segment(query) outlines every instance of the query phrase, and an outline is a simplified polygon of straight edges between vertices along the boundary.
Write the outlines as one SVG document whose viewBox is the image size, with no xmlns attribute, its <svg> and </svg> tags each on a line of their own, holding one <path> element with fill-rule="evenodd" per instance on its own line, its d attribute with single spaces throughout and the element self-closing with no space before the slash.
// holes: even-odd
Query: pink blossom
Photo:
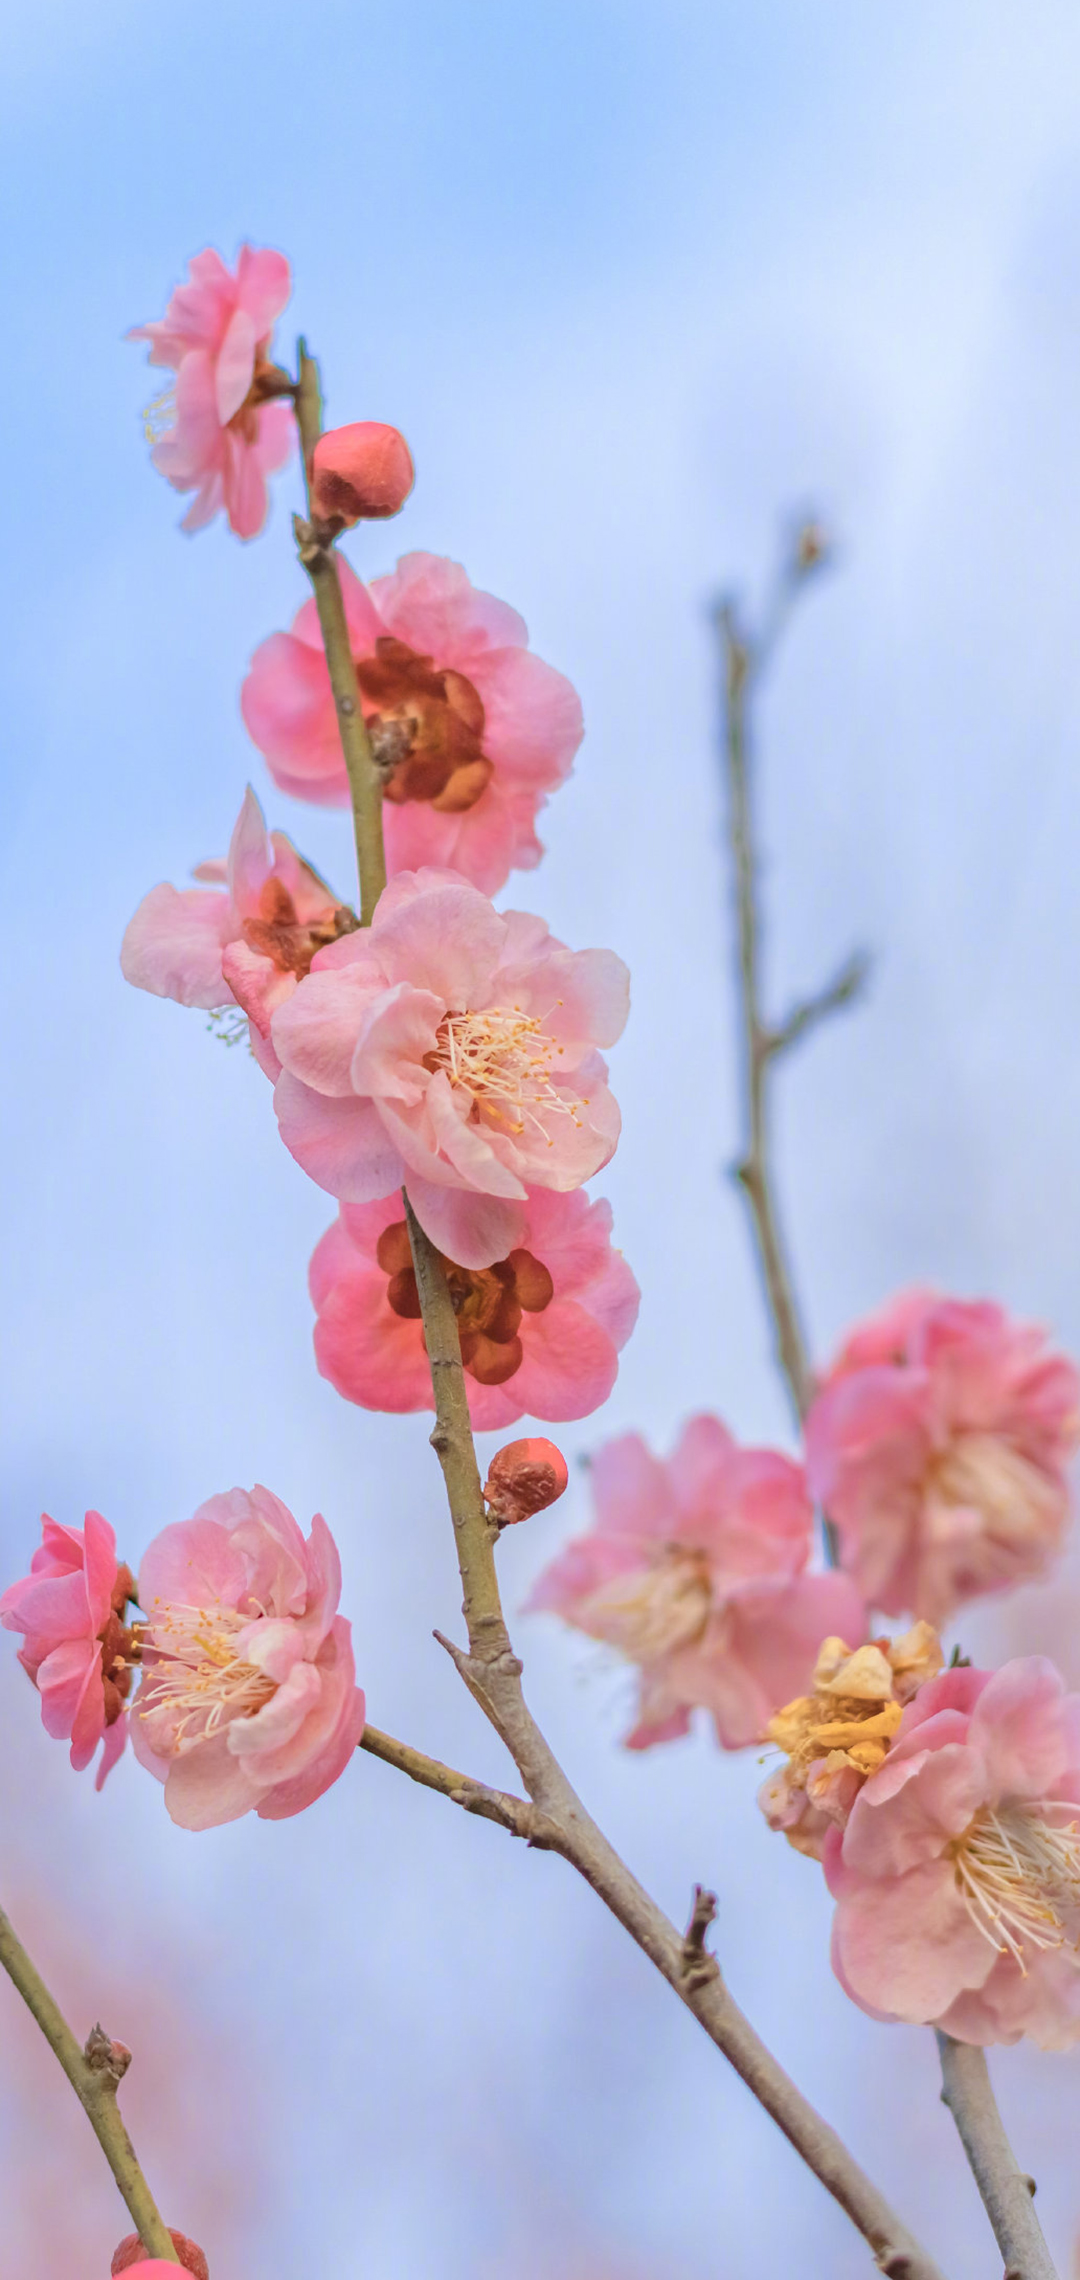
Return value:
<svg viewBox="0 0 1080 2280">
<path fill-rule="evenodd" d="M 605 949 L 571 953 L 536 916 L 497 912 L 482 893 L 452 872 L 422 871 L 397 876 L 381 897 L 371 926 L 317 952 L 309 975 L 271 1018 L 271 1040 L 283 1070 L 274 1096 L 282 1137 L 305 1172 L 343 1203 L 371 1203 L 405 1182 L 417 1218 L 445 1256 L 468 1268 L 489 1266 L 523 1245 L 529 1189 L 539 1186 L 565 1192 L 578 1187 L 610 1160 L 621 1123 L 597 1046 L 614 1043 L 626 1023 L 629 982 L 623 962 Z"/>
<path fill-rule="evenodd" d="M 99 1513 L 89 1511 L 83 1529 L 68 1528 L 42 1515 L 42 1543 L 32 1558 L 30 1575 L 11 1585 L 0 1597 L 0 1625 L 25 1639 L 18 1658 L 40 1693 L 44 1728 L 54 1738 L 71 1740 L 70 1763 L 79 1772 L 90 1764 L 100 1741 L 104 1743 L 95 1783 L 98 1790 L 124 1749 L 127 1730 L 125 1703 L 130 1688 L 134 1637 L 123 1621 L 127 1600 L 135 1595 L 130 1569 L 117 1562 L 115 1532 Z"/>
<path fill-rule="evenodd" d="M 711 1713 L 720 1742 L 731 1749 L 760 1739 L 773 1712 L 808 1685 L 823 1637 L 834 1632 L 858 1640 L 865 1636 L 865 1612 L 850 1577 L 806 1573 L 814 1519 L 802 1468 L 776 1451 L 740 1448 L 718 1418 L 704 1415 L 689 1421 L 669 1462 L 656 1459 L 639 1436 L 631 1433 L 601 1448 L 589 1469 L 597 1516 L 593 1531 L 568 1545 L 540 1577 L 528 1608 L 558 1612 L 577 1629 L 618 1649 L 641 1672 L 638 1716 L 627 1746 L 640 1749 L 687 1733 L 695 1706 Z"/>
<path fill-rule="evenodd" d="M 300 857 L 285 833 L 267 834 L 260 804 L 248 786 L 226 859 L 206 860 L 192 874 L 209 886 L 182 890 L 160 883 L 144 898 L 126 930 L 121 952 L 122 971 L 133 985 L 190 1006 L 215 1009 L 239 1003 L 261 1037 L 268 1040 L 271 1013 L 293 993 L 317 951 L 356 924 L 353 912 L 339 903 L 319 875 Z"/>
<path fill-rule="evenodd" d="M 1061 1541 L 1070 1510 L 1066 1465 L 1080 1439 L 1080 1378 L 1071 1363 L 1050 1348 L 1040 1327 L 1014 1321 L 998 1305 L 945 1300 L 926 1290 L 907 1291 L 856 1330 L 833 1363 L 806 1424 L 810 1487 L 840 1530 L 844 1559 L 870 1603 L 893 1615 L 910 1611 L 940 1625 L 959 1604 L 979 1594 L 1021 1583 L 1044 1573 Z"/>
<path fill-rule="evenodd" d="M 292 405 L 279 400 L 292 384 L 268 359 L 273 327 L 291 293 L 289 264 L 281 253 L 242 246 L 234 275 L 211 248 L 196 256 L 189 265 L 189 280 L 172 294 L 164 318 L 133 329 L 129 337 L 150 342 L 149 364 L 175 370 L 175 386 L 149 408 L 146 427 L 154 442 L 152 461 L 177 491 L 198 493 L 181 526 L 191 532 L 203 527 L 224 507 L 232 531 L 246 540 L 261 531 L 267 511 L 266 475 L 283 465 L 294 447 L 296 431 Z"/>
<path fill-rule="evenodd" d="M 166 1527 L 151 1544 L 139 1571 L 139 1600 L 147 1619 L 142 1641 L 144 1672 L 132 1719 L 132 1744 L 140 1761 L 165 1782 L 166 1808 L 180 1827 L 202 1829 L 223 1824 L 253 1809 L 264 1819 L 287 1818 L 314 1802 L 342 1773 L 364 1729 L 364 1695 L 356 1688 L 350 1624 L 336 1614 L 342 1577 L 335 1542 L 319 1514 L 306 1541 L 287 1507 L 258 1485 L 249 1493 L 236 1489 L 211 1498 L 187 1521 Z"/>
<path fill-rule="evenodd" d="M 568 681 L 527 649 L 527 627 L 511 607 L 472 587 L 460 565 L 425 553 L 403 556 L 394 573 L 363 587 L 343 561 L 339 566 L 364 712 L 386 775 L 384 825 L 390 873 L 431 865 L 453 868 L 487 893 L 497 893 L 512 869 L 534 867 L 543 851 L 534 831 L 537 809 L 567 774 L 584 731 L 579 700 Z M 274 633 L 256 651 L 241 699 L 245 724 L 283 791 L 321 803 L 346 805 L 350 796 L 314 601 L 301 608 L 290 633 Z"/>
<path fill-rule="evenodd" d="M 825 1840 L 824 1863 L 835 1899 L 834 1966 L 849 1994 L 872 2013 L 910 2022 L 931 2022 L 965 2042 L 1010 2044 L 1026 2034 L 1045 2048 L 1063 2048 L 1080 2038 L 1080 1696 L 1067 1695 L 1056 1668 L 1042 1656 L 1013 1660 L 996 1672 L 951 1668 L 922 1688 L 905 1711 L 886 1761 L 858 1792 L 845 1829 L 833 1828 Z"/>
<path fill-rule="evenodd" d="M 617 1375 L 618 1353 L 633 1328 L 639 1301 L 638 1286 L 622 1255 L 611 1246 L 611 1207 L 578 1191 L 564 1196 L 535 1189 L 525 1203 L 520 1243 L 507 1256 L 480 1270 L 446 1262 L 457 1313 L 471 1417 L 476 1430 L 501 1429 L 526 1413 L 549 1421 L 587 1416 L 608 1397 Z M 319 1370 L 347 1398 L 366 1408 L 403 1411 L 433 1407 L 431 1378 L 400 1191 L 370 1205 L 346 1205 L 313 1254 L 309 1284 L 318 1313 L 314 1348 Z"/>
</svg>

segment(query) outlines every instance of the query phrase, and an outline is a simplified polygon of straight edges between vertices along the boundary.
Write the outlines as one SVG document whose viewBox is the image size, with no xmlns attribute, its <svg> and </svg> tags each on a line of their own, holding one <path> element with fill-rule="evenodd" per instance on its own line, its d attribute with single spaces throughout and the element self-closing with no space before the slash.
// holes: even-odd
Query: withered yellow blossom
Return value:
<svg viewBox="0 0 1080 2280">
<path fill-rule="evenodd" d="M 942 1669 L 943 1657 L 938 1635 L 931 1625 L 921 1621 L 896 1642 L 883 1638 L 852 1650 L 838 1637 L 824 1641 L 814 1670 L 814 1693 L 794 1699 L 776 1714 L 766 1729 L 766 1737 L 783 1751 L 787 1761 L 763 1786 L 759 1800 L 771 1826 L 782 1830 L 796 1849 L 819 1858 L 829 1824 L 845 1824 L 859 1787 L 882 1765 L 906 1706 L 920 1686 Z"/>
</svg>

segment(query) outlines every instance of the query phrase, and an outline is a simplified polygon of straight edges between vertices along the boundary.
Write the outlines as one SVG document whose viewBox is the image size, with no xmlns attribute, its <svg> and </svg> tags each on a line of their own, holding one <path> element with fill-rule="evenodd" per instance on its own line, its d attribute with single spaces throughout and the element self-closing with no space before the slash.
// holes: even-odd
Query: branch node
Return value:
<svg viewBox="0 0 1080 2280">
<path fill-rule="evenodd" d="M 680 1982 L 686 1993 L 693 1993 L 720 1976 L 718 1961 L 705 1947 L 706 1934 L 717 1914 L 717 1896 L 700 1885 L 696 1885 L 691 1915 L 681 1947 L 679 1969 Z"/>
<path fill-rule="evenodd" d="M 84 2046 L 83 2055 L 89 2070 L 105 2084 L 115 2091 L 131 2063 L 132 2053 L 125 2045 L 110 2038 L 99 2023 L 92 2028 Z"/>
</svg>

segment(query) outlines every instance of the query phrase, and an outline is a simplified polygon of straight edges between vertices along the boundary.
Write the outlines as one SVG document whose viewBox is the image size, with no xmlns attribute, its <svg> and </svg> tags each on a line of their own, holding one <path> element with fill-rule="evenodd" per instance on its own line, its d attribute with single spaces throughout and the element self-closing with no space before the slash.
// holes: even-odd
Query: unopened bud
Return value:
<svg viewBox="0 0 1080 2280">
<path fill-rule="evenodd" d="M 830 541 L 824 525 L 810 518 L 798 528 L 795 538 L 794 556 L 795 566 L 799 573 L 805 575 L 822 566 L 827 562 L 831 552 Z"/>
<path fill-rule="evenodd" d="M 312 467 L 311 493 L 312 513 L 318 518 L 351 525 L 361 519 L 382 519 L 399 513 L 414 484 L 414 467 L 406 440 L 395 427 L 376 422 L 357 422 L 324 433 L 315 445 Z"/>
<path fill-rule="evenodd" d="M 159 2276 L 175 2275 L 177 2266 L 160 2258 L 150 2258 L 139 2236 L 134 2234 L 125 2237 L 114 2253 L 110 2269 L 113 2279 L 132 2266 L 138 2266 L 138 2280 L 159 2280 Z M 182 2268 L 199 2280 L 209 2280 L 209 2270 L 206 2258 L 200 2247 L 174 2228 L 169 2228 L 171 2238 Z"/>
<path fill-rule="evenodd" d="M 568 1482 L 568 1468 L 562 1453 L 549 1439 L 539 1437 L 520 1439 L 504 1446 L 493 1458 L 483 1492 L 490 1512 L 500 1527 L 522 1521 L 554 1502 L 563 1494 Z"/>
</svg>

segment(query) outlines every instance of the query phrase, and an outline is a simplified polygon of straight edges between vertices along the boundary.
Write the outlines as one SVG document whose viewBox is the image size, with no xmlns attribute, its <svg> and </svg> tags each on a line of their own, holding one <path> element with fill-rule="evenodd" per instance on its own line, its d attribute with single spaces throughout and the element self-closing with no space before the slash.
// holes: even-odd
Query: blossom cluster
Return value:
<svg viewBox="0 0 1080 2280">
<path fill-rule="evenodd" d="M 665 1463 L 632 1431 L 592 1455 L 595 1524 L 548 1561 L 528 1601 L 615 1652 L 636 1674 L 631 1750 L 676 1741 L 702 1712 L 724 1749 L 766 1744 L 779 1753 L 759 1798 L 768 1822 L 823 1867 L 836 1900 L 835 1966 L 854 1999 L 881 2016 L 934 2021 L 970 2041 L 1080 2037 L 1080 1702 L 1037 1657 L 992 1674 L 945 1662 L 938 1631 L 974 1598 L 1042 1576 L 1062 1546 L 1071 1511 L 1068 1465 L 1080 1442 L 1080 1374 L 1041 1331 L 988 1302 L 967 1303 L 921 1288 L 902 1293 L 852 1331 L 814 1386 L 798 1454 L 741 1446 L 716 1415 L 693 1416 Z M 317 1369 L 359 1408 L 400 1413 L 433 1407 L 413 1222 L 440 1256 L 454 1310 L 466 1397 L 476 1429 L 587 1418 L 610 1396 L 640 1302 L 606 1203 L 586 1190 L 617 1149 L 621 1123 L 606 1060 L 629 1016 L 629 976 L 613 950 L 567 948 L 536 914 L 495 906 L 511 872 L 539 862 L 538 815 L 570 770 L 584 730 L 572 684 L 530 649 L 524 620 L 451 561 L 415 550 L 366 583 L 333 555 L 359 710 L 382 789 L 388 883 L 366 925 L 246 793 L 225 856 L 198 863 L 193 887 L 152 886 L 126 928 L 121 967 L 134 986 L 210 1014 L 249 1041 L 287 1151 L 336 1211 L 309 1264 Z M 314 1804 L 351 1761 L 365 1723 L 334 1538 L 318 1513 L 306 1538 L 284 1503 L 262 1486 L 219 1494 L 154 1536 L 134 1574 L 97 1512 L 79 1530 L 46 1518 L 29 1573 L 0 1597 L 48 1730 L 101 1785 L 129 1739 L 180 1827 L 205 1830 L 249 1812 L 279 1820 Z M 197 256 L 161 320 L 136 330 L 175 383 L 152 410 L 154 463 L 176 489 L 195 492 L 188 531 L 221 512 L 242 539 L 265 522 L 267 477 L 293 449 L 297 386 L 271 359 L 273 328 L 291 289 L 284 256 L 244 246 L 234 272 L 211 250 Z M 279 793 L 322 806 L 348 805 L 351 789 L 315 600 L 257 646 L 239 699 L 244 724 Z M 413 487 L 412 455 L 396 428 L 361 420 L 319 438 L 306 457 L 306 545 L 325 555 L 342 529 L 398 513 Z M 492 1460 L 485 1492 L 492 1533 L 554 1502 L 568 1478 L 553 1444 L 524 1439 Z"/>
</svg>

